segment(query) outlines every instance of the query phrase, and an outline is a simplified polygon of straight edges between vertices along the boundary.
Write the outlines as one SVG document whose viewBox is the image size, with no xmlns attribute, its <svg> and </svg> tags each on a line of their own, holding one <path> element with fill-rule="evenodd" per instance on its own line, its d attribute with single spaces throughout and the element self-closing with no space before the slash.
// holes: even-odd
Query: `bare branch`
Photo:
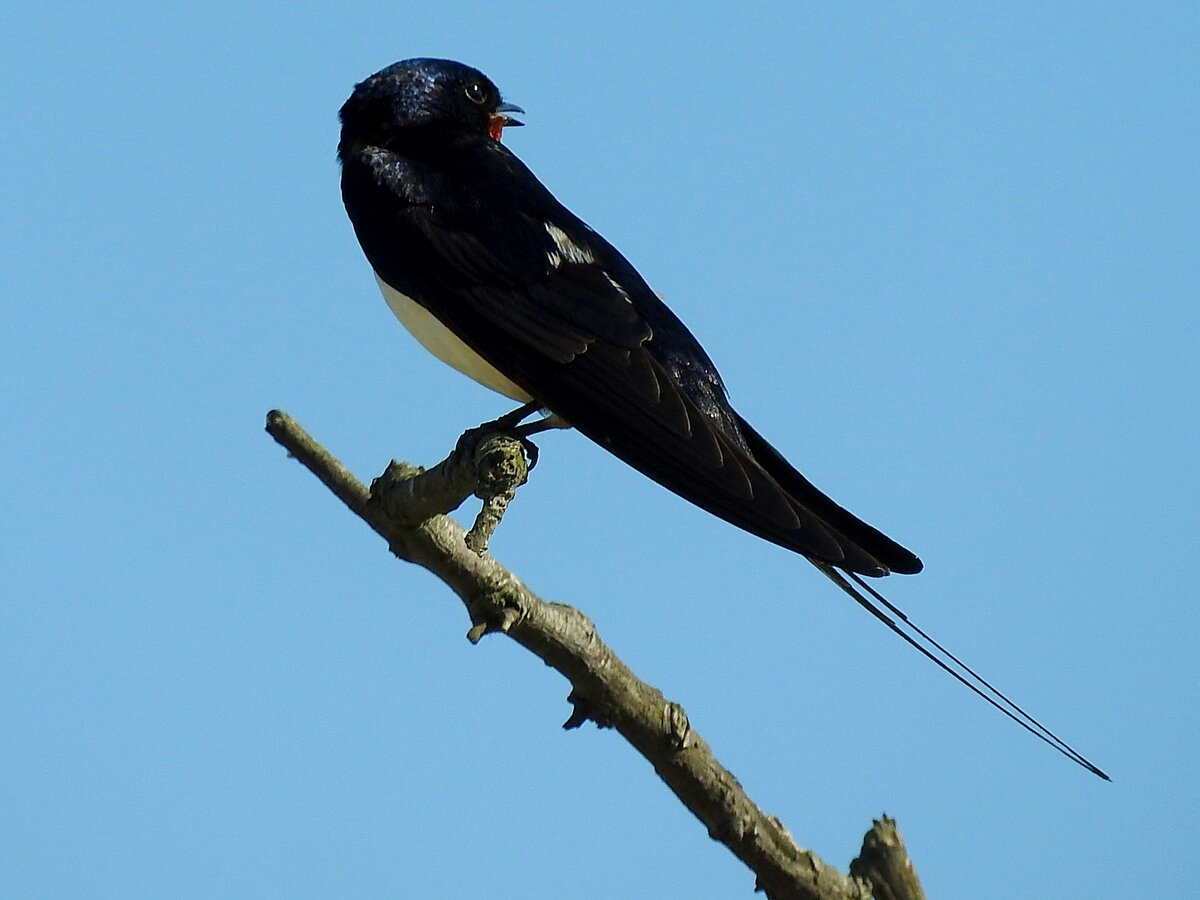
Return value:
<svg viewBox="0 0 1200 900">
<path fill-rule="evenodd" d="M 503 632 L 564 675 L 571 684 L 572 713 L 563 727 L 576 728 L 588 720 L 616 730 L 636 748 L 715 839 L 724 844 L 757 875 L 756 887 L 773 900 L 866 900 L 873 895 L 867 880 L 883 869 L 865 868 L 848 876 L 798 846 L 777 819 L 760 811 L 691 726 L 682 707 L 636 677 L 597 636 L 593 623 L 575 608 L 538 599 L 518 578 L 482 551 L 495 522 L 487 521 L 468 547 L 467 533 L 445 515 L 474 492 L 500 513 L 527 474 L 520 443 L 491 424 L 466 432 L 448 458 L 427 471 L 395 460 L 369 490 L 286 414 L 273 410 L 267 417 L 267 431 L 389 543 L 392 553 L 437 575 L 464 601 L 473 625 L 467 635 L 474 643 L 490 632 Z M 919 893 L 879 893 L 879 900 L 921 898 Z M 903 855 L 903 845 L 895 834 L 895 845 Z"/>
<path fill-rule="evenodd" d="M 872 828 L 865 837 L 859 856 L 849 866 L 850 874 L 872 884 L 874 900 L 925 900 L 925 895 L 897 828 L 894 820 L 885 815 L 874 821 Z"/>
</svg>

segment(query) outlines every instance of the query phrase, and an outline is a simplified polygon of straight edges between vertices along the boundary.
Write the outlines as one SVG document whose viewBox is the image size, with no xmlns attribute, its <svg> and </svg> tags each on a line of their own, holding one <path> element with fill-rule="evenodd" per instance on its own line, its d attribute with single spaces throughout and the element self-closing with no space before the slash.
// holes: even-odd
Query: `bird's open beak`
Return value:
<svg viewBox="0 0 1200 900">
<path fill-rule="evenodd" d="M 513 127 L 525 125 L 521 121 L 511 118 L 507 113 L 517 113 L 524 114 L 525 112 L 521 107 L 510 103 L 501 103 L 497 108 L 495 113 L 490 116 L 488 132 L 492 139 L 500 141 L 503 127 Z"/>
</svg>

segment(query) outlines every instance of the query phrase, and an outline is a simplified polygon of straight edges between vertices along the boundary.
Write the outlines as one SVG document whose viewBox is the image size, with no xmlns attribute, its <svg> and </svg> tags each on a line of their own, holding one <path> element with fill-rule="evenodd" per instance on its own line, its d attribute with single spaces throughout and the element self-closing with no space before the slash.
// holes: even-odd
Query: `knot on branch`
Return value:
<svg viewBox="0 0 1200 900">
<path fill-rule="evenodd" d="M 485 552 L 491 537 L 520 486 L 526 482 L 530 466 L 525 455 L 532 452 L 521 439 L 504 431 L 495 423 L 489 423 L 463 432 L 450 455 L 432 468 L 426 469 L 393 460 L 385 470 L 371 485 L 370 502 L 377 505 L 401 527 L 415 527 L 433 516 L 454 511 L 471 495 L 483 500 L 483 505 L 465 539 L 468 547 L 480 556 Z"/>
<path fill-rule="evenodd" d="M 485 552 L 491 537 L 520 486 L 528 480 L 528 471 L 524 444 L 512 435 L 492 433 L 478 443 L 473 454 L 475 481 L 474 495 L 483 501 L 483 505 L 465 539 L 468 548 L 480 555 Z"/>
<path fill-rule="evenodd" d="M 467 605 L 473 624 L 467 633 L 467 639 L 473 644 L 477 644 L 486 634 L 499 633 L 508 634 L 513 627 L 524 618 L 525 613 L 520 607 L 505 603 L 503 596 L 496 594 L 482 600 L 467 600 Z"/>
<path fill-rule="evenodd" d="M 663 715 L 663 728 L 669 744 L 677 751 L 687 749 L 692 739 L 692 732 L 688 718 L 683 708 L 679 704 L 667 701 L 664 706 Z"/>
<path fill-rule="evenodd" d="M 598 728 L 604 729 L 614 727 L 608 716 L 601 711 L 600 707 L 577 690 L 572 690 L 567 699 L 573 708 L 571 714 L 561 727 L 565 730 L 571 730 L 579 728 L 589 720 L 594 722 Z"/>
</svg>

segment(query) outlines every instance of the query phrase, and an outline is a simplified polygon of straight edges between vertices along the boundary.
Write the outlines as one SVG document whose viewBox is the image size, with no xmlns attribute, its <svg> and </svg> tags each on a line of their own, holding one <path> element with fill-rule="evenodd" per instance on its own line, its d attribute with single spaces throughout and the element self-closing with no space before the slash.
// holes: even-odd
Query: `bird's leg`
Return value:
<svg viewBox="0 0 1200 900">
<path fill-rule="evenodd" d="M 553 429 L 568 429 L 572 427 L 566 420 L 551 411 L 549 414 L 537 421 L 518 426 L 512 430 L 519 437 L 524 438 L 530 435 Z"/>
<path fill-rule="evenodd" d="M 529 460 L 527 469 L 531 470 L 536 464 L 538 457 L 538 448 L 526 438 L 520 425 L 521 421 L 538 412 L 543 408 L 537 401 L 532 400 L 509 412 L 470 431 L 474 434 L 482 435 L 492 432 L 496 432 L 510 435 L 520 442 Z"/>
<path fill-rule="evenodd" d="M 512 429 L 512 433 L 521 444 L 530 459 L 529 467 L 530 471 L 536 466 L 539 455 L 539 447 L 530 439 L 530 435 L 553 429 L 568 428 L 572 426 L 564 419 L 551 411 L 547 415 L 537 421 L 518 426 Z"/>
<path fill-rule="evenodd" d="M 485 502 L 472 527 L 465 537 L 466 546 L 480 554 L 486 551 L 490 539 L 519 486 L 526 481 L 528 474 L 537 464 L 540 450 L 527 435 L 554 428 L 570 427 L 563 419 L 551 413 L 532 423 L 521 425 L 522 420 L 544 408 L 536 402 L 532 401 L 496 419 L 470 430 L 462 435 L 455 453 L 469 453 L 474 461 L 476 484 L 475 494 Z M 519 443 L 520 450 L 510 447 L 513 440 Z"/>
<path fill-rule="evenodd" d="M 539 457 L 539 448 L 528 436 L 548 430 L 571 427 L 565 420 L 553 413 L 549 413 L 539 420 L 525 424 L 520 424 L 523 420 L 536 413 L 544 410 L 543 406 L 534 399 L 485 425 L 480 429 L 493 430 L 509 434 L 520 442 L 529 460 L 528 469 L 532 470 L 536 465 Z"/>
<path fill-rule="evenodd" d="M 497 429 L 507 432 L 514 431 L 520 422 L 537 412 L 543 408 L 535 401 L 529 401 L 512 411 L 498 418 L 489 424 L 495 425 Z"/>
</svg>

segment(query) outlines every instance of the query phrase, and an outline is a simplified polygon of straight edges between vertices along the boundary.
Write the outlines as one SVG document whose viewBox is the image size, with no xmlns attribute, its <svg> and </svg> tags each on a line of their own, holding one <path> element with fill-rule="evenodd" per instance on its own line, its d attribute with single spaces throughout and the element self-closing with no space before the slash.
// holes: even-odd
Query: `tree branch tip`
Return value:
<svg viewBox="0 0 1200 900">
<path fill-rule="evenodd" d="M 599 729 L 611 729 L 616 727 L 610 717 L 601 711 L 601 707 L 573 689 L 566 699 L 573 707 L 572 713 L 562 727 L 565 730 L 577 729 L 590 720 Z"/>
<path fill-rule="evenodd" d="M 567 702 L 572 705 L 572 712 L 562 727 L 565 731 L 577 729 L 590 720 L 594 720 L 590 710 L 590 705 L 578 690 L 572 689 L 567 698 Z"/>
<path fill-rule="evenodd" d="M 289 415 L 278 409 L 271 409 L 265 416 L 265 431 L 278 442 L 283 443 L 281 435 L 294 428 L 296 424 Z M 289 456 L 294 455 L 289 452 Z"/>
<path fill-rule="evenodd" d="M 505 606 L 497 614 L 490 611 L 486 613 L 476 611 L 472 613 L 472 618 L 475 623 L 468 631 L 466 637 L 473 644 L 478 644 L 483 637 L 489 634 L 498 633 L 508 634 L 511 630 L 525 615 L 519 608 L 511 606 Z"/>
<path fill-rule="evenodd" d="M 849 870 L 850 875 L 871 885 L 873 895 L 880 900 L 924 900 L 925 895 L 894 819 L 884 814 L 873 820 L 873 824 L 864 837 L 860 854 L 850 863 Z"/>
<path fill-rule="evenodd" d="M 581 708 L 577 706 L 572 709 L 568 718 L 562 725 L 562 730 L 574 730 L 579 728 L 589 720 L 588 716 L 584 714 Z"/>
</svg>

